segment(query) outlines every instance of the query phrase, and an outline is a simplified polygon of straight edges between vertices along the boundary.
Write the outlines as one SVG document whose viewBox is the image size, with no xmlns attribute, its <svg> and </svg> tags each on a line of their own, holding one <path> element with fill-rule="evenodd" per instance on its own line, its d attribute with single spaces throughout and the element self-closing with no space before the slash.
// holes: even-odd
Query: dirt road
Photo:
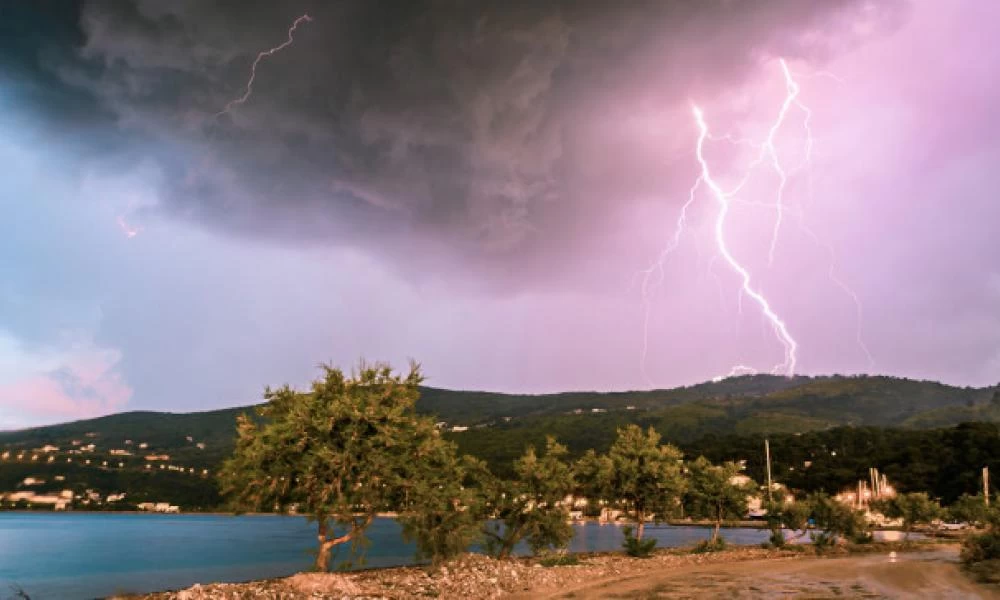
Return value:
<svg viewBox="0 0 1000 600">
<path fill-rule="evenodd" d="M 884 553 L 838 558 L 793 558 L 680 567 L 591 582 L 579 587 L 552 592 L 543 597 L 555 599 L 639 598 L 644 599 L 675 598 L 786 598 L 790 597 L 827 598 L 933 598 L 937 599 L 978 598 L 1000 598 L 1000 593 L 974 583 L 959 570 L 957 547 L 943 547 L 928 551 L 900 553 L 894 560 Z"/>
</svg>

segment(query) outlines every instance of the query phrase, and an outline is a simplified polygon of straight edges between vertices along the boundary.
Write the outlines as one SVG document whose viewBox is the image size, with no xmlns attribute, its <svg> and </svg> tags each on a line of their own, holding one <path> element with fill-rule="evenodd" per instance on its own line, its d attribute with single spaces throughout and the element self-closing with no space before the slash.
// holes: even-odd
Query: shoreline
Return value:
<svg viewBox="0 0 1000 600">
<path fill-rule="evenodd" d="M 62 515 L 148 515 L 166 518 L 184 516 L 247 517 L 283 517 L 308 518 L 309 515 L 302 513 L 254 512 L 239 513 L 223 511 L 195 511 L 170 513 L 134 510 L 72 510 L 0 509 L 0 515 L 7 513 L 17 514 Z M 647 523 L 646 528 L 651 529 L 670 527 L 685 527 L 714 528 L 714 522 L 705 520 L 669 520 L 658 523 Z M 971 530 L 949 531 L 921 527 L 913 529 L 911 533 L 931 538 L 950 539 L 960 539 Z M 720 529 L 750 529 L 765 530 L 770 528 L 765 521 L 752 520 L 748 521 L 725 521 L 720 525 Z M 587 517 L 568 521 L 571 525 L 594 524 L 621 527 L 631 525 L 630 521 L 602 521 L 597 518 Z M 904 528 L 897 526 L 872 527 L 872 532 L 903 532 Z M 398 512 L 376 512 L 376 518 L 395 519 L 399 517 Z"/>
<path fill-rule="evenodd" d="M 429 597 L 464 599 L 508 597 L 513 598 L 603 598 L 629 591 L 640 597 L 674 597 L 668 590 L 689 598 L 693 590 L 705 598 L 724 595 L 735 590 L 757 590 L 763 597 L 793 590 L 812 597 L 828 597 L 842 591 L 883 593 L 893 586 L 906 586 L 930 573 L 942 577 L 938 585 L 956 586 L 966 593 L 965 597 L 1000 598 L 1000 589 L 973 583 L 957 566 L 958 546 L 951 542 L 925 541 L 840 547 L 818 556 L 811 547 L 800 549 L 765 549 L 758 546 L 733 546 L 719 553 L 693 554 L 690 547 L 657 550 L 649 559 L 630 558 L 622 552 L 578 553 L 570 564 L 545 567 L 539 557 L 514 558 L 500 561 L 477 554 L 466 554 L 432 573 L 421 567 L 395 567 L 331 573 L 299 573 L 288 577 L 237 583 L 196 584 L 186 589 L 125 596 L 112 596 L 107 600 L 206 600 L 210 598 L 246 597 L 284 599 L 311 598 L 396 598 Z"/>
</svg>

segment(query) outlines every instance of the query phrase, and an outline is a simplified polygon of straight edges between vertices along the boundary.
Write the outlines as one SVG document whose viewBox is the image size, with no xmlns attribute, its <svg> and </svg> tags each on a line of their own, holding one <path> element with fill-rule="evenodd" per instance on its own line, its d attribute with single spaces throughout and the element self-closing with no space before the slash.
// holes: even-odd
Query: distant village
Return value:
<svg viewBox="0 0 1000 600">
<path fill-rule="evenodd" d="M 103 469 L 140 469 L 146 471 L 160 470 L 204 477 L 211 475 L 209 470 L 174 464 L 170 455 L 153 452 L 147 442 L 124 440 L 123 447 L 101 450 L 96 443 L 89 440 L 75 439 L 64 449 L 50 444 L 28 451 L 5 451 L 0 454 L 0 463 L 11 462 L 43 464 L 72 463 Z M 113 510 L 126 508 L 151 513 L 173 514 L 181 512 L 181 506 L 153 499 L 132 504 L 126 492 L 103 493 L 91 488 L 74 491 L 66 480 L 66 475 L 54 475 L 48 480 L 40 476 L 25 477 L 12 491 L 0 491 L 0 509 L 93 510 Z M 870 523 L 877 526 L 896 526 L 900 524 L 867 509 L 871 501 L 894 497 L 896 492 L 885 476 L 872 469 L 868 481 L 859 481 L 856 487 L 843 491 L 835 496 L 836 501 L 864 511 Z M 601 523 L 613 523 L 626 517 L 622 511 L 607 506 L 591 507 L 587 498 L 567 496 L 562 503 L 569 509 L 570 520 L 584 520 L 586 515 L 595 516 Z M 748 496 L 748 519 L 761 519 L 767 514 L 763 507 L 767 490 L 766 484 Z M 795 502 L 794 496 L 781 483 L 772 483 L 772 492 L 781 495 L 785 502 Z M 735 475 L 729 483 L 745 487 L 751 483 L 751 479 L 744 475 Z M 449 426 L 444 422 L 438 422 L 439 429 L 455 432 L 468 431 L 466 426 Z M 199 450 L 205 450 L 205 444 L 187 436 L 186 440 Z M 586 412 L 605 412 L 596 408 Z M 585 413 L 579 408 L 574 414 Z M 87 439 L 97 434 L 86 434 Z M 802 467 L 809 468 L 808 462 Z"/>
<path fill-rule="evenodd" d="M 0 464 L 43 464 L 50 467 L 60 464 L 79 465 L 105 470 L 121 470 L 128 469 L 148 471 L 158 470 L 203 477 L 209 476 L 210 470 L 175 464 L 170 455 L 151 451 L 149 443 L 125 439 L 121 447 L 101 449 L 92 439 L 97 437 L 97 433 L 87 433 L 84 439 L 73 439 L 67 449 L 48 444 L 31 450 L 4 450 L 0 455 Z M 89 488 L 78 489 L 65 475 L 60 474 L 47 477 L 40 475 L 28 476 L 19 482 L 14 490 L 0 490 L 0 509 L 94 510 L 132 509 L 154 513 L 178 513 L 182 510 L 178 505 L 156 500 L 133 503 L 126 492 L 103 492 Z M 206 446 L 203 442 L 196 442 L 191 435 L 185 438 L 195 449 L 204 450 Z"/>
</svg>

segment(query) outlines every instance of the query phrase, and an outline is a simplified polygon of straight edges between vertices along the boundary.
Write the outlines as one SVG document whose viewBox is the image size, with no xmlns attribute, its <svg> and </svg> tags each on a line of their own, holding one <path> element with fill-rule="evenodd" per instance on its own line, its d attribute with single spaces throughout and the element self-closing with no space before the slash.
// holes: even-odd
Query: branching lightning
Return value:
<svg viewBox="0 0 1000 600">
<path fill-rule="evenodd" d="M 692 104 L 692 111 L 698 132 L 696 155 L 700 171 L 680 212 L 672 237 L 651 267 L 645 270 L 642 284 L 644 320 L 641 370 L 647 382 L 651 383 L 645 369 L 648 346 L 648 329 L 651 306 L 650 291 L 663 282 L 664 261 L 677 249 L 687 221 L 689 210 L 695 201 L 698 189 L 704 184 L 715 200 L 718 208 L 714 225 L 714 234 L 717 254 L 709 263 L 709 269 L 720 256 L 742 281 L 738 291 L 737 304 L 741 315 L 743 296 L 749 297 L 758 307 L 784 349 L 783 361 L 771 369 L 772 374 L 794 375 L 797 364 L 798 343 L 790 333 L 787 326 L 760 289 L 754 287 L 751 273 L 729 250 L 726 235 L 727 216 L 733 203 L 769 208 L 776 213 L 768 248 L 768 266 L 773 265 L 779 234 L 787 211 L 795 214 L 803 231 L 828 253 L 829 259 L 828 278 L 854 301 L 857 317 L 856 340 L 872 368 L 874 361 L 862 337 L 862 306 L 858 296 L 836 273 L 836 258 L 832 247 L 822 242 L 818 236 L 806 226 L 802 209 L 786 206 L 784 196 L 789 180 L 802 169 L 810 169 L 813 147 L 813 137 L 811 128 L 812 110 L 800 100 L 801 88 L 785 60 L 779 59 L 784 79 L 786 93 L 776 117 L 768 129 L 764 141 L 759 143 L 729 134 L 713 135 L 700 108 Z M 724 190 L 714 178 L 704 152 L 706 141 L 753 147 L 757 154 L 749 163 L 742 177 L 731 190 Z M 787 169 L 780 160 L 775 141 L 793 107 L 803 114 L 804 144 L 801 163 Z M 778 181 L 773 202 L 748 201 L 737 197 L 757 169 L 766 164 L 776 174 Z M 727 376 L 758 373 L 755 368 L 741 364 L 733 367 Z M 807 77 L 829 77 L 839 82 L 844 80 L 826 71 L 813 73 Z M 809 184 L 811 194 L 811 170 Z"/>
<path fill-rule="evenodd" d="M 217 117 L 228 112 L 234 107 L 244 103 L 248 100 L 252 93 L 258 64 L 265 58 L 271 56 L 292 44 L 294 40 L 293 37 L 294 32 L 301 23 L 306 22 L 311 22 L 312 18 L 307 14 L 303 14 L 294 21 L 289 28 L 287 34 L 287 39 L 283 43 L 268 50 L 259 52 L 251 67 L 251 73 L 243 94 L 239 97 L 227 103 L 223 110 L 219 111 L 215 116 Z"/>
<path fill-rule="evenodd" d="M 784 347 L 784 360 L 771 371 L 782 372 L 790 376 L 794 374 L 797 358 L 797 342 L 790 334 L 784 321 L 777 315 L 764 295 L 751 286 L 751 273 L 731 254 L 726 240 L 725 231 L 726 220 L 730 207 L 730 199 L 734 192 L 727 192 L 714 180 L 709 166 L 704 156 L 704 143 L 708 135 L 709 130 L 704 118 L 702 110 L 696 106 L 691 106 L 699 132 L 695 155 L 701 168 L 699 179 L 705 183 L 718 203 L 719 207 L 715 224 L 715 240 L 720 255 L 739 276 L 742 281 L 742 293 L 751 298 L 759 307 L 762 313 L 772 326 L 776 334 Z"/>
</svg>

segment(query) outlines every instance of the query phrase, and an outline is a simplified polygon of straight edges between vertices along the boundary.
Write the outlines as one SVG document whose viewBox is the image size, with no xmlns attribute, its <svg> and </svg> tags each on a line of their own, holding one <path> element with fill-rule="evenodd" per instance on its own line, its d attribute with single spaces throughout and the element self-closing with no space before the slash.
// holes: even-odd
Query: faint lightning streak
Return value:
<svg viewBox="0 0 1000 600">
<path fill-rule="evenodd" d="M 867 358 L 869 370 L 873 369 L 875 365 L 875 360 L 864 340 L 863 331 L 863 307 L 860 299 L 856 292 L 845 282 L 837 276 L 837 266 L 836 253 L 832 245 L 824 242 L 819 237 L 806 223 L 804 213 L 799 210 L 796 214 L 800 228 L 805 233 L 819 246 L 827 252 L 829 261 L 828 278 L 848 296 L 854 304 L 856 317 L 855 336 L 856 342 Z M 811 205 L 813 196 L 812 157 L 814 142 L 811 128 L 812 110 L 796 97 L 795 102 L 796 107 L 804 114 L 803 125 L 805 132 L 805 144 L 803 160 L 792 172 L 796 172 L 803 169 L 807 169 L 807 184 L 808 188 L 807 197 Z M 845 80 L 829 72 L 824 71 L 811 74 L 810 77 L 826 76 L 841 84 L 845 83 Z"/>
<path fill-rule="evenodd" d="M 688 200 L 684 203 L 679 214 L 671 241 L 661 252 L 656 261 L 650 267 L 643 271 L 644 275 L 641 287 L 644 311 L 643 324 L 643 341 L 640 368 L 647 383 L 652 384 L 645 369 L 648 350 L 648 329 L 651 307 L 651 278 L 654 272 L 658 274 L 658 280 L 654 285 L 659 286 L 663 280 L 663 266 L 666 259 L 679 245 L 681 236 L 683 233 L 689 207 L 693 204 L 696 198 L 696 193 L 702 181 L 699 177 L 689 190 Z"/>
<path fill-rule="evenodd" d="M 848 296 L 854 304 L 856 320 L 855 335 L 856 342 L 867 358 L 869 370 L 873 369 L 875 365 L 875 360 L 864 340 L 863 331 L 863 305 L 857 293 L 837 275 L 837 266 L 836 253 L 832 245 L 825 242 L 806 224 L 804 216 L 800 213 L 798 217 L 800 229 L 810 237 L 814 243 L 825 250 L 829 258 L 828 278 Z"/>
<path fill-rule="evenodd" d="M 748 270 L 740 264 L 730 252 L 725 236 L 725 225 L 730 206 L 730 197 L 733 192 L 726 193 L 713 178 L 707 161 L 704 156 L 704 144 L 709 132 L 701 109 L 696 106 L 691 106 L 699 132 L 696 149 L 696 157 L 701 168 L 699 179 L 706 184 L 719 204 L 719 209 L 715 224 L 715 232 L 716 242 L 719 252 L 729 265 L 742 279 L 742 292 L 753 300 L 760 308 L 764 316 L 770 323 L 784 348 L 784 361 L 777 366 L 789 376 L 794 375 L 797 359 L 797 343 L 788 331 L 784 321 L 775 313 L 767 299 L 751 286 L 751 276 Z"/>
<path fill-rule="evenodd" d="M 122 230 L 126 235 L 126 237 L 130 239 L 134 237 L 141 231 L 141 227 L 134 226 L 130 226 L 125 220 L 124 215 L 117 216 L 117 223 Z"/>
<path fill-rule="evenodd" d="M 293 33 L 301 22 L 311 22 L 313 19 L 307 14 L 303 14 L 294 21 L 288 30 L 288 36 L 286 41 L 277 46 L 265 51 L 259 52 L 251 67 L 251 73 L 242 96 L 227 103 L 224 109 L 214 115 L 218 117 L 228 112 L 235 106 L 244 103 L 252 95 L 253 85 L 255 80 L 257 67 L 261 60 L 276 53 L 292 44 L 293 42 Z"/>
<path fill-rule="evenodd" d="M 772 166 L 779 177 L 779 183 L 777 191 L 775 208 L 776 216 L 768 254 L 768 266 L 772 265 L 774 261 L 774 255 L 780 228 L 782 224 L 784 211 L 783 202 L 783 196 L 788 177 L 781 165 L 774 143 L 776 135 L 784 121 L 790 107 L 795 104 L 802 106 L 797 99 L 800 92 L 800 87 L 794 79 L 784 59 L 779 59 L 785 78 L 787 95 L 781 107 L 778 117 L 772 125 L 762 147 L 770 158 Z"/>
</svg>

